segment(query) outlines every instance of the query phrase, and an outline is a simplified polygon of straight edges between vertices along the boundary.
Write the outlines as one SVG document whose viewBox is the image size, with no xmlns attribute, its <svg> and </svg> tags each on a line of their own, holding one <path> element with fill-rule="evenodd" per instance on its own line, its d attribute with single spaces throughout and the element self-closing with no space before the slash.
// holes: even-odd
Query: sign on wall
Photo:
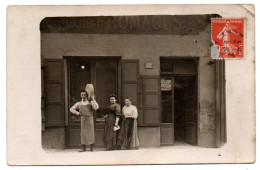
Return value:
<svg viewBox="0 0 260 170">
<path fill-rule="evenodd" d="M 47 17 L 41 21 L 40 27 L 41 33 L 73 33 L 96 34 L 144 34 L 173 35 L 192 35 L 199 34 L 199 32 L 204 31 L 208 24 L 210 19 L 211 15 L 144 15 L 142 16 L 139 15 L 135 16 L 104 16 L 72 17 Z"/>
<path fill-rule="evenodd" d="M 162 79 L 161 80 L 161 91 L 171 91 L 172 84 L 172 80 Z"/>
</svg>

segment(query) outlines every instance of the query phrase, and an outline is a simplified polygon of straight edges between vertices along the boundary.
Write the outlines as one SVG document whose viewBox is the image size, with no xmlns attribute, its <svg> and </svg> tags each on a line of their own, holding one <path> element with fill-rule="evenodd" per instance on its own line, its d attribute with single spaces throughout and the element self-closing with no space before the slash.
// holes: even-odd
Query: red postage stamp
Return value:
<svg viewBox="0 0 260 170">
<path fill-rule="evenodd" d="M 217 56 L 214 58 L 244 58 L 244 19 L 231 19 L 217 18 L 213 18 L 212 21 L 212 30 L 211 34 L 214 44 L 217 49 Z"/>
</svg>

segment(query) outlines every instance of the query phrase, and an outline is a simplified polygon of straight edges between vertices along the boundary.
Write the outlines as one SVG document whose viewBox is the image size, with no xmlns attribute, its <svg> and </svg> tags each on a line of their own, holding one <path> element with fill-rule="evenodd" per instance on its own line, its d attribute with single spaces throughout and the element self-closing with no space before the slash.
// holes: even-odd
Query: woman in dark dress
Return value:
<svg viewBox="0 0 260 170">
<path fill-rule="evenodd" d="M 121 109 L 120 105 L 116 103 L 117 98 L 116 95 L 113 94 L 109 96 L 110 101 L 109 110 L 106 116 L 105 117 L 106 121 L 105 122 L 104 134 L 103 139 L 106 150 L 111 150 L 115 149 L 120 148 L 117 144 L 117 139 L 119 131 L 114 129 L 116 127 L 118 128 L 119 121 L 121 116 Z"/>
</svg>

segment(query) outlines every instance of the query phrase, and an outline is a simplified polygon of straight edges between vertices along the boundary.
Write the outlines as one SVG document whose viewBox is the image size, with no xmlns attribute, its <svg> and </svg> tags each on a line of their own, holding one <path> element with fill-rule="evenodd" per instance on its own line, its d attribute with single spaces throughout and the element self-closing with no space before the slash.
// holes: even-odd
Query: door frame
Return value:
<svg viewBox="0 0 260 170">
<path fill-rule="evenodd" d="M 174 76 L 170 75 L 171 76 L 166 75 L 168 74 L 160 74 L 160 80 L 161 82 L 162 75 L 164 76 L 162 77 L 166 77 L 166 76 L 170 77 L 172 81 L 171 87 L 172 95 L 172 123 L 162 123 L 162 101 L 161 103 L 162 96 L 161 92 L 162 94 L 161 88 L 160 91 L 160 99 L 161 97 L 160 101 L 161 109 L 160 108 L 161 112 L 160 110 L 161 114 L 160 112 L 161 117 L 160 115 L 161 121 L 161 131 L 163 127 L 164 129 L 171 128 L 172 128 L 172 144 L 170 143 L 160 143 L 161 147 L 162 146 L 174 145 L 175 140 L 174 133 L 175 127 L 174 129 L 175 124 L 174 122 L 175 118 L 174 115 L 175 117 L 174 110 L 174 102 L 175 104 L 174 99 Z M 162 136 L 161 134 L 160 139 Z"/>
<path fill-rule="evenodd" d="M 82 146 L 80 145 L 70 146 L 69 142 L 70 142 L 69 130 L 70 130 L 69 122 L 70 106 L 70 62 L 89 61 L 90 63 L 90 77 L 92 83 L 94 87 L 95 90 L 96 88 L 96 78 L 92 75 L 96 75 L 96 69 L 94 65 L 90 62 L 102 61 L 100 60 L 108 59 L 106 60 L 112 59 L 117 61 L 117 76 L 116 81 L 117 79 L 117 85 L 116 89 L 118 96 L 118 100 L 120 103 L 122 94 L 121 79 L 121 56 L 63 56 L 64 61 L 65 65 L 64 69 L 65 83 L 65 148 L 78 148 Z M 97 126 L 95 120 L 94 124 L 95 128 L 96 131 Z M 94 114 L 94 118 L 96 119 L 96 114 Z M 97 147 L 101 147 L 103 146 L 99 146 Z"/>
<path fill-rule="evenodd" d="M 176 60 L 183 60 L 192 59 L 196 61 L 197 70 L 196 74 L 176 74 L 168 72 L 161 72 L 161 70 L 159 70 L 160 78 L 161 81 L 162 75 L 167 75 L 172 77 L 173 81 L 174 82 L 174 76 L 196 76 L 197 80 L 196 82 L 197 84 L 197 113 L 196 120 L 197 124 L 196 129 L 196 146 L 200 145 L 199 144 L 199 134 L 200 127 L 199 129 L 200 111 L 199 103 L 200 99 L 200 80 L 199 82 L 200 76 L 200 66 L 199 68 L 200 58 L 198 57 L 190 57 L 172 56 L 160 56 L 159 59 L 160 68 L 158 69 L 161 69 L 161 59 L 165 59 L 173 61 Z M 162 121 L 162 109 L 160 109 L 161 125 L 161 129 L 163 124 Z M 174 122 L 172 123 L 173 127 L 173 146 L 175 141 L 174 134 Z M 173 103 L 172 110 L 173 108 L 173 113 L 172 118 L 173 116 L 173 121 L 175 120 L 174 115 L 174 103 Z M 173 90 L 172 91 L 174 96 L 174 83 L 172 85 Z M 174 97 L 173 96 L 172 102 L 175 102 L 174 101 Z M 160 90 L 160 97 L 161 95 L 161 88 Z M 161 142 L 161 146 L 163 146 L 162 144 Z"/>
</svg>

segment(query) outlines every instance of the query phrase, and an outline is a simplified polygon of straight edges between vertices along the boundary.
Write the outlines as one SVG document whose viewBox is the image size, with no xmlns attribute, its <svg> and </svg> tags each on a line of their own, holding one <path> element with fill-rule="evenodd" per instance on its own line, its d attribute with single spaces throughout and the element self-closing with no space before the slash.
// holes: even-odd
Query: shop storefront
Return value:
<svg viewBox="0 0 260 170">
<path fill-rule="evenodd" d="M 100 106 L 95 115 L 96 147 L 103 147 L 103 136 L 104 120 L 102 115 L 107 112 L 107 107 L 109 103 L 109 95 L 115 93 L 118 97 L 119 105 L 124 106 L 124 97 L 131 97 L 134 105 L 138 107 L 138 135 L 142 147 L 157 147 L 179 143 L 186 143 L 197 146 L 206 147 L 220 147 L 226 142 L 225 114 L 225 65 L 223 61 L 211 59 L 210 18 L 216 15 L 193 15 L 189 16 L 131 16 L 97 17 L 61 17 L 45 18 L 41 23 L 42 92 L 42 147 L 59 149 L 80 147 L 80 124 L 79 117 L 73 115 L 69 112 L 69 108 L 80 99 L 80 92 L 88 82 L 94 85 L 96 99 Z"/>
</svg>

